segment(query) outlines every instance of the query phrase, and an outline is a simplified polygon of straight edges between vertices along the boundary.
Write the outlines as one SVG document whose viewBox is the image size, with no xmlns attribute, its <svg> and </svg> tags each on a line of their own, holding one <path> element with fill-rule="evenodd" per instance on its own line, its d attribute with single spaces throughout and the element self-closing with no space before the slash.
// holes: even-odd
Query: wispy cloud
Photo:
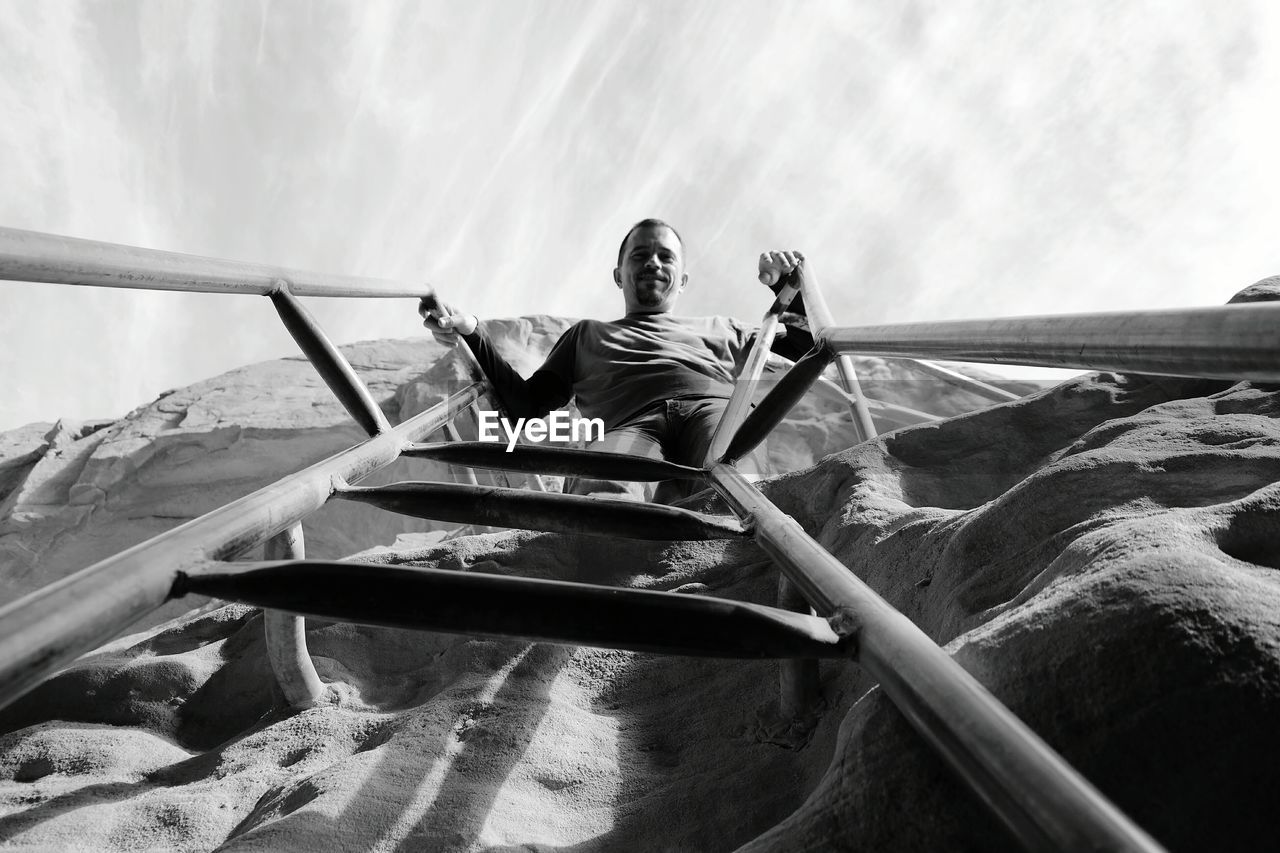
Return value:
<svg viewBox="0 0 1280 853">
<path fill-rule="evenodd" d="M 797 245 L 814 258 L 836 315 L 861 322 L 1217 302 L 1255 278 L 1276 271 L 1280 165 L 1272 150 L 1279 120 L 1270 104 L 1280 86 L 1280 9 L 1259 1 L 1219 9 L 1199 2 L 1020 4 L 975 0 L 960 3 L 732 2 L 584 3 L 255 2 L 180 4 L 151 0 L 87 3 L 53 0 L 0 5 L 0 224 L 174 250 L 354 273 L 428 280 L 481 314 L 544 312 L 608 318 L 620 309 L 609 276 L 621 231 L 646 214 L 669 217 L 689 238 L 694 277 L 682 309 L 756 318 L 763 308 L 751 268 L 763 248 Z M 20 392 L 1 395 L 0 428 L 39 418 L 118 414 L 157 392 L 242 363 L 293 352 L 265 300 L 100 291 L 0 284 L 0 375 L 19 378 Z M 411 303 L 326 300 L 313 308 L 337 340 L 412 335 L 419 329 Z"/>
</svg>

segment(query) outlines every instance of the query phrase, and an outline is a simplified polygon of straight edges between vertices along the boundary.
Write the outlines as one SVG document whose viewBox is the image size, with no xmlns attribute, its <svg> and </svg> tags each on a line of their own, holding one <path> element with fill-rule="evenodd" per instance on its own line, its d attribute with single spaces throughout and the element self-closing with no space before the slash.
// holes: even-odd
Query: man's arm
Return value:
<svg viewBox="0 0 1280 853">
<path fill-rule="evenodd" d="M 516 418 L 539 418 L 567 403 L 572 395 L 572 358 L 576 342 L 576 327 L 569 329 L 557 342 L 545 363 L 527 379 L 521 377 L 501 355 L 488 337 L 481 329 L 477 318 L 438 301 L 428 302 L 424 299 L 418 306 L 424 325 L 438 342 L 451 346 L 457 345 L 459 337 L 470 348 L 509 415 Z"/>
</svg>

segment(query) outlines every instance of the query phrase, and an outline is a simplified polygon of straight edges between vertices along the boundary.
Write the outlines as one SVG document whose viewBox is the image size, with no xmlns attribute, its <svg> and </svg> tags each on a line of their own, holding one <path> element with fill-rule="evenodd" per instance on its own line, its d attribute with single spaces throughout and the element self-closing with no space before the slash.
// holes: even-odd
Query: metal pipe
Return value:
<svg viewBox="0 0 1280 853">
<path fill-rule="evenodd" d="M 835 361 L 838 378 L 851 399 L 855 426 L 860 441 L 865 441 L 878 435 L 873 422 L 852 359 L 838 355 Z M 810 264 L 806 263 L 802 291 L 806 312 L 815 341 L 825 336 L 826 330 L 834 326 L 834 320 Z"/>
<path fill-rule="evenodd" d="M 473 468 L 465 465 L 451 464 L 450 471 L 454 475 L 455 481 L 461 484 L 476 487 L 480 484 Z M 489 526 L 469 524 L 460 526 L 454 531 L 454 535 L 461 535 L 464 530 L 474 534 L 484 534 L 496 532 L 496 529 Z M 455 422 L 451 421 L 443 426 L 444 435 L 447 441 L 453 443 L 461 443 L 462 438 Z M 415 444 L 403 449 L 400 456 L 406 456 L 411 448 L 424 446 Z M 449 446 L 447 445 L 427 445 L 431 446 Z"/>
<path fill-rule="evenodd" d="M 91 286 L 196 292 L 213 292 L 270 295 L 281 280 L 287 281 L 294 295 L 330 297 L 424 297 L 435 292 L 430 285 L 351 276 L 332 275 L 270 265 L 241 262 L 122 245 L 9 228 L 0 228 L 0 279 Z"/>
<path fill-rule="evenodd" d="M 518 637 L 531 640 L 649 652 L 731 658 L 848 657 L 848 641 L 842 643 L 822 619 L 765 606 L 698 595 L 687 595 L 481 573 L 333 561 L 295 561 L 279 563 L 227 564 L 194 567 L 178 585 L 179 590 L 347 622 L 485 636 Z"/>
<path fill-rule="evenodd" d="M 865 441 L 877 436 L 865 395 L 861 387 L 852 359 L 845 355 L 838 355 L 835 359 L 835 364 L 840 381 L 852 402 L 854 422 L 860 441 Z"/>
<path fill-rule="evenodd" d="M 483 524 L 511 528 L 622 537 L 645 540 L 695 540 L 739 538 L 745 533 L 736 521 L 673 507 L 625 500 L 553 493 L 541 493 L 512 488 L 475 487 L 452 483 L 402 482 L 382 486 L 342 488 L 333 497 L 366 503 L 390 511 L 425 519 Z"/>
<path fill-rule="evenodd" d="M 736 461 L 758 446 L 785 417 L 819 377 L 833 358 L 833 353 L 819 340 L 811 351 L 801 358 L 791 370 L 783 376 L 757 407 L 748 414 L 732 438 L 722 458 L 728 462 Z"/>
<path fill-rule="evenodd" d="M 869 411 L 892 421 L 899 421 L 904 417 L 911 418 L 909 422 L 934 421 L 944 419 L 938 415 L 878 399 L 864 399 Z M 841 387 L 823 375 L 814 382 L 812 389 L 816 397 L 852 407 L 854 403 L 853 398 Z M 770 355 L 769 368 L 786 373 L 796 362 L 775 353 Z"/>
<path fill-rule="evenodd" d="M 345 358 L 324 332 L 315 319 L 290 292 L 287 287 L 282 286 L 269 297 L 286 328 L 327 385 L 352 417 L 368 435 L 372 436 L 390 429 L 390 424 L 364 384 Z"/>
<path fill-rule="evenodd" d="M 796 720 L 815 708 L 820 700 L 820 672 L 818 659 L 813 658 L 783 660 L 779 662 L 779 710 L 782 718 Z M 789 611 L 810 615 L 809 603 L 784 573 L 778 577 L 778 607 Z"/>
<path fill-rule="evenodd" d="M 648 482 L 669 479 L 702 479 L 703 469 L 621 453 L 584 450 L 549 446 L 516 445 L 508 452 L 504 443 L 470 441 L 439 444 L 419 444 L 405 448 L 404 456 L 434 459 L 451 465 L 520 471 L 569 476 L 582 476 L 597 479 Z"/>
<path fill-rule="evenodd" d="M 1000 403 L 1021 399 L 1020 395 L 1014 393 L 926 360 L 907 359 L 910 364 L 921 371 L 956 387 Z"/>
<path fill-rule="evenodd" d="M 976 361 L 1050 367 L 1269 382 L 1280 381 L 1280 303 L 1250 303 L 1198 308 L 1135 312 L 1119 312 L 832 328 L 827 333 L 828 344 L 838 351 L 896 357 L 924 357 L 966 362 Z"/>
<path fill-rule="evenodd" d="M 401 456 L 407 456 L 432 459 L 448 464 L 459 482 L 464 485 L 475 486 L 479 485 L 471 463 L 461 462 L 451 458 L 446 454 L 434 456 L 428 453 L 423 453 L 419 450 L 424 447 L 445 448 L 460 446 L 463 442 L 457 426 L 452 421 L 444 425 L 443 430 L 447 442 L 443 444 L 434 444 L 428 445 L 416 444 L 408 446 L 402 450 Z"/>
<path fill-rule="evenodd" d="M 315 706 L 325 694 L 325 688 L 315 669 L 306 645 L 304 616 L 267 608 L 263 614 L 267 653 L 272 669 L 290 707 L 301 710 Z M 265 556 L 267 560 L 302 560 L 305 556 L 304 538 L 302 524 L 298 522 L 265 542 Z"/>
<path fill-rule="evenodd" d="M 759 380 L 764 372 L 779 325 L 780 317 L 799 291 L 794 272 L 786 275 L 786 281 L 762 319 L 761 328 L 736 380 L 731 397 L 717 425 L 703 463 L 709 465 L 723 456 L 733 436 L 737 431 L 747 413 Z"/>
<path fill-rule="evenodd" d="M 904 716 L 1029 850 L 1160 851 L 1160 846 L 1132 822 L 919 629 L 805 533 L 799 524 L 767 500 L 742 474 L 729 465 L 717 464 L 708 472 L 713 486 L 753 531 L 754 538 L 841 636 L 856 639 L 854 659 L 871 673 Z"/>
<path fill-rule="evenodd" d="M 256 491 L 251 494 L 36 591 L 0 609 L 0 706 L 7 704 L 77 656 L 96 647 L 167 600 L 177 571 L 195 561 L 231 559 L 293 524 L 325 503 L 337 483 L 356 481 L 397 459 L 402 445 L 426 437 L 481 394 L 484 386 L 476 383 L 389 431 Z"/>
</svg>

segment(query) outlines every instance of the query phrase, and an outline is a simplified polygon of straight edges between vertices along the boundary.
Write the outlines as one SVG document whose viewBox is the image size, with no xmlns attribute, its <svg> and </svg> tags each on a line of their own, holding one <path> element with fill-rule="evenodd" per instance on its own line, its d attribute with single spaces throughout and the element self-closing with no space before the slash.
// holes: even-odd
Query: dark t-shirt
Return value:
<svg viewBox="0 0 1280 853">
<path fill-rule="evenodd" d="M 754 330 L 733 319 L 720 317 L 691 318 L 662 314 L 636 314 L 614 321 L 581 320 L 565 332 L 554 346 L 546 361 L 527 381 L 518 376 L 480 331 L 465 338 L 512 417 L 541 417 L 574 397 L 583 417 L 602 419 L 608 431 L 631 415 L 657 401 L 694 396 L 730 397 L 735 366 L 741 360 Z"/>
</svg>

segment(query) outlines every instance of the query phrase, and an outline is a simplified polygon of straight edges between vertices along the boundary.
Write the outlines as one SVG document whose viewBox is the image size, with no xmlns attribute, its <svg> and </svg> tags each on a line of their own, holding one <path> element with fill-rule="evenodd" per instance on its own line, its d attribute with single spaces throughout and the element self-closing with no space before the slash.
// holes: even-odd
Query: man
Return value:
<svg viewBox="0 0 1280 853">
<path fill-rule="evenodd" d="M 480 332 L 477 318 L 442 302 L 433 311 L 420 304 L 425 325 L 440 342 L 455 343 L 458 335 L 469 345 L 511 417 L 539 418 L 575 398 L 583 417 L 603 419 L 606 434 L 588 449 L 632 454 L 701 467 L 716 426 L 732 392 L 735 366 L 742 360 L 754 331 L 734 320 L 719 317 L 689 318 L 671 314 L 688 281 L 683 242 L 673 227 L 657 219 L 646 219 L 633 226 L 621 244 L 613 278 L 623 297 L 627 314 L 617 321 L 581 320 L 562 335 L 541 367 L 526 380 L 518 375 Z M 641 485 L 582 479 L 565 484 L 567 492 L 644 499 Z M 760 256 L 761 279 L 776 278 L 795 270 L 802 275 L 802 255 L 791 252 L 771 252 Z M 688 487 L 681 481 L 659 483 L 653 500 L 668 503 L 683 496 Z"/>
</svg>

